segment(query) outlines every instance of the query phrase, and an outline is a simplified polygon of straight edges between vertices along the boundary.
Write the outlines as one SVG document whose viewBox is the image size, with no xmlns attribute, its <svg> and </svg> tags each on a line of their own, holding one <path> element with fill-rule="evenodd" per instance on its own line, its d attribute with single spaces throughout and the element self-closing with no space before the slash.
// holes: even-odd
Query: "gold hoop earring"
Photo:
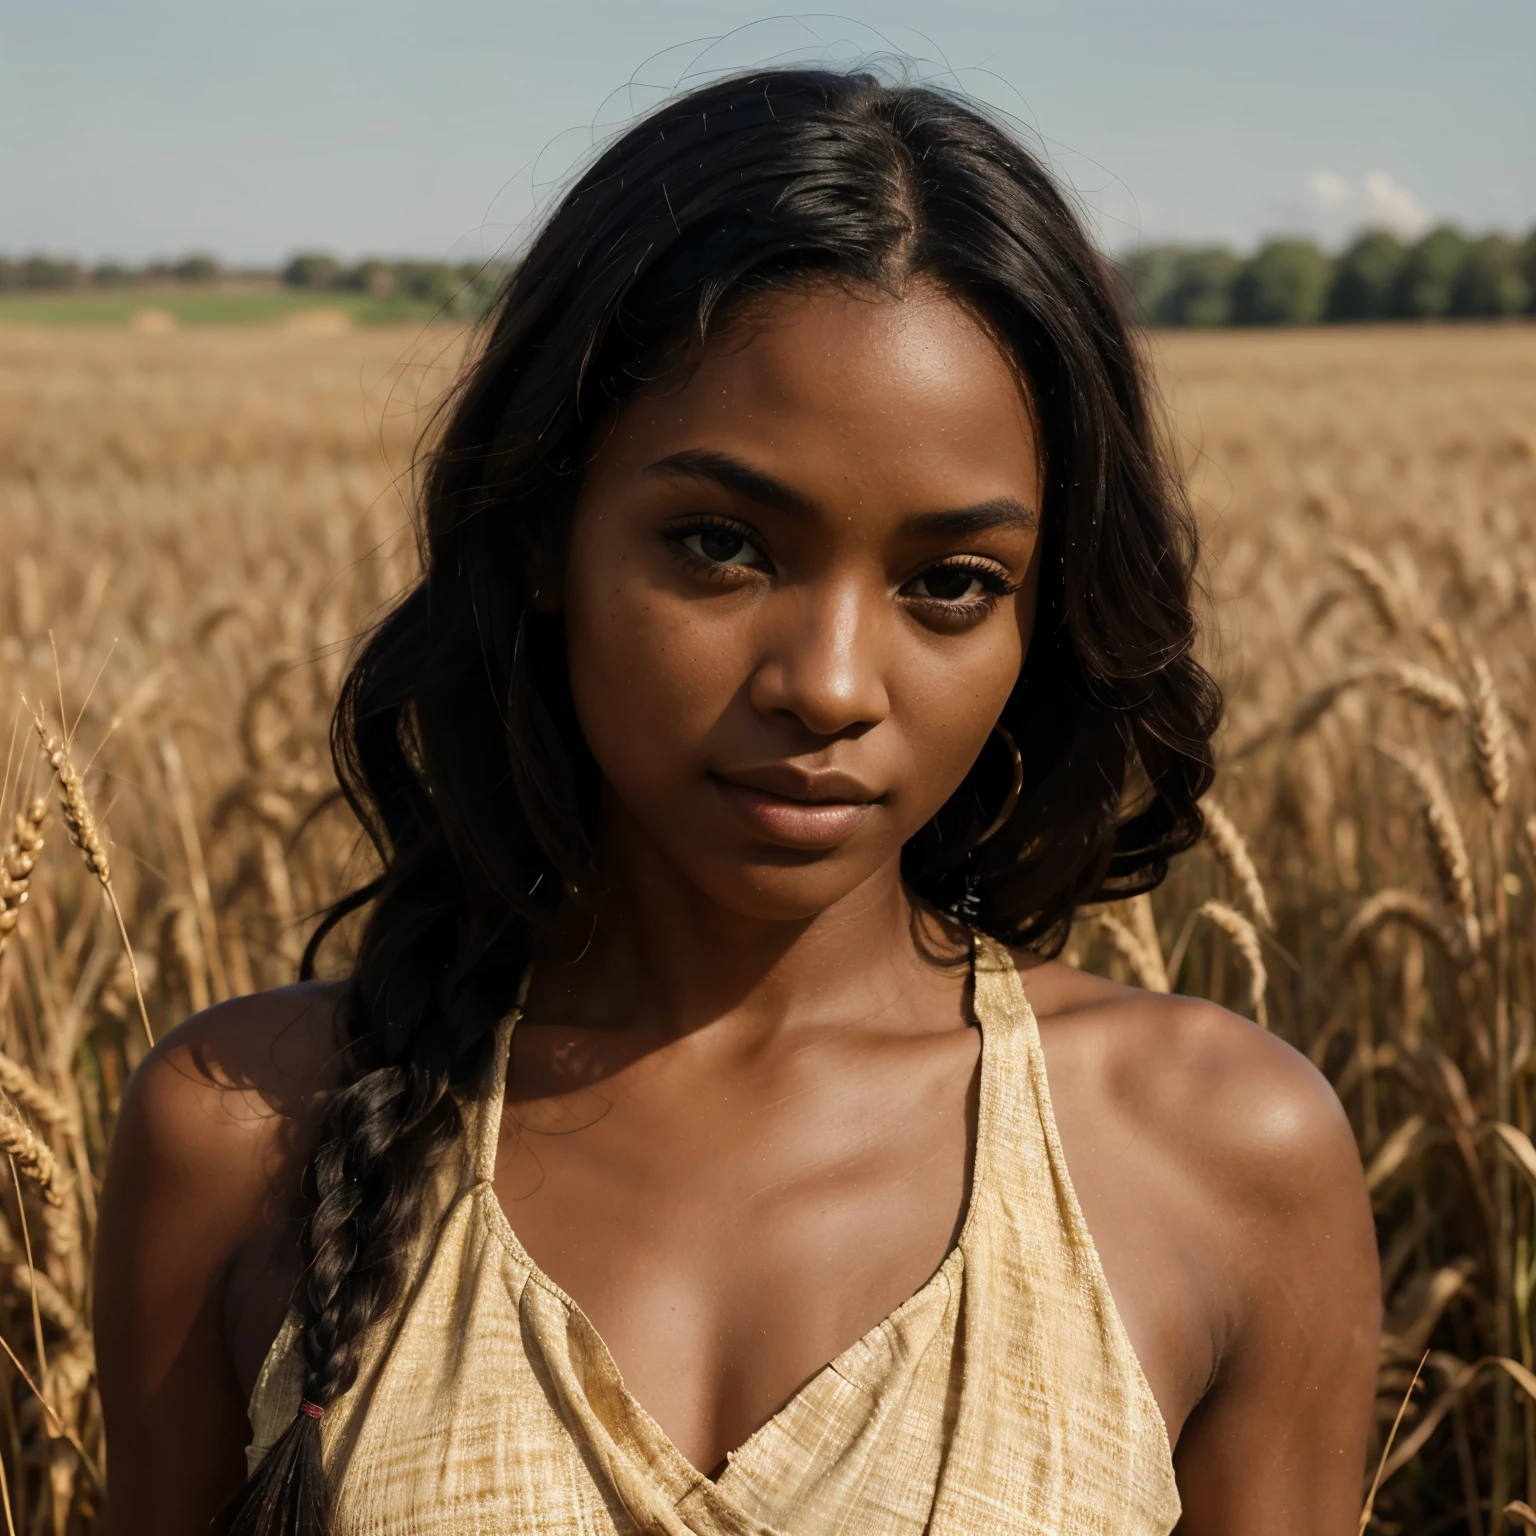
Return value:
<svg viewBox="0 0 1536 1536">
<path fill-rule="evenodd" d="M 993 734 L 1000 736 L 1011 754 L 1012 764 L 1012 776 L 1010 788 L 1001 808 L 983 834 L 971 846 L 973 850 L 984 844 L 999 832 L 1016 809 L 1022 792 L 1024 773 L 1021 753 L 1011 733 L 999 723 L 994 728 Z"/>
</svg>

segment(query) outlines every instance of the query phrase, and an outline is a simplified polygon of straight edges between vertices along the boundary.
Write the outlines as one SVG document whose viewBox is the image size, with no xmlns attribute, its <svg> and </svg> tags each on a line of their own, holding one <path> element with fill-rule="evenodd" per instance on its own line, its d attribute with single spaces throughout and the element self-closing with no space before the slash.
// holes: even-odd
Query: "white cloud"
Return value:
<svg viewBox="0 0 1536 1536">
<path fill-rule="evenodd" d="M 1413 238 L 1426 232 L 1434 222 L 1433 215 L 1410 189 L 1400 184 L 1388 172 L 1377 170 L 1367 173 L 1363 179 L 1365 214 L 1362 222 L 1388 229 L 1406 238 Z"/>
<path fill-rule="evenodd" d="M 1335 171 L 1324 169 L 1311 172 L 1306 179 L 1307 191 L 1312 201 L 1321 209 L 1333 209 L 1343 207 L 1349 202 L 1351 190 L 1347 179 Z"/>
<path fill-rule="evenodd" d="M 1413 191 L 1384 170 L 1372 170 L 1356 181 L 1332 169 L 1315 169 L 1305 177 L 1304 217 L 1311 232 L 1326 240 L 1339 240 L 1363 228 L 1384 228 L 1405 238 L 1414 238 L 1426 231 L 1435 219 Z"/>
</svg>

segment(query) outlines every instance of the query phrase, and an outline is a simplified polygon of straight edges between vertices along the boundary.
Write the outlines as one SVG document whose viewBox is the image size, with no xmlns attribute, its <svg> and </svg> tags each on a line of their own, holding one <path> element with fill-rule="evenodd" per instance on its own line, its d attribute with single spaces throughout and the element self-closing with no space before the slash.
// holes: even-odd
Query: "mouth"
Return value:
<svg viewBox="0 0 1536 1536">
<path fill-rule="evenodd" d="M 726 803 L 761 835 L 782 846 L 805 849 L 832 849 L 846 842 L 882 798 L 850 775 L 833 770 L 810 772 L 779 765 L 709 774 Z"/>
</svg>

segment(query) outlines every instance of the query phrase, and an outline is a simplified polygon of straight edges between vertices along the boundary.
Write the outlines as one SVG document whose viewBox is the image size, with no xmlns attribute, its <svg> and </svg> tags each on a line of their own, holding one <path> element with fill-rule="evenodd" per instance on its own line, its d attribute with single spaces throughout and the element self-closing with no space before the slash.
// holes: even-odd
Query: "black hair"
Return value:
<svg viewBox="0 0 1536 1536">
<path fill-rule="evenodd" d="M 350 1388 L 365 1332 L 395 1301 L 430 1169 L 460 1135 L 459 1097 L 484 1066 L 495 1021 L 509 1005 L 536 931 L 586 876 L 599 779 L 570 702 L 560 620 L 530 606 L 534 574 L 560 542 L 594 425 L 681 344 L 700 343 L 734 306 L 773 288 L 817 279 L 891 290 L 916 277 L 940 286 L 978 317 L 1026 378 L 1046 468 L 1039 614 L 1025 665 L 1000 720 L 1020 747 L 1025 777 L 1014 809 L 996 835 L 978 841 L 1008 791 L 1011 764 L 986 751 L 956 795 L 903 851 L 904 877 L 919 899 L 1009 943 L 1055 953 L 1080 905 L 1148 890 L 1199 836 L 1221 697 L 1193 654 L 1195 528 L 1152 407 L 1145 366 L 1115 278 L 1044 166 L 1001 124 L 949 94 L 854 73 L 777 68 L 741 74 L 666 103 L 607 146 L 561 200 L 517 266 L 441 421 L 421 487 L 422 578 L 367 639 L 343 686 L 332 733 L 337 777 L 380 856 L 382 873 L 341 901 L 320 925 L 305 960 L 348 913 L 367 911 L 344 1011 L 349 1065 L 308 1168 L 301 1312 L 305 1399 L 324 1409 Z M 318 1420 L 301 1412 L 227 1513 L 226 1530 L 269 1536 L 318 1536 L 330 1529 Z"/>
</svg>

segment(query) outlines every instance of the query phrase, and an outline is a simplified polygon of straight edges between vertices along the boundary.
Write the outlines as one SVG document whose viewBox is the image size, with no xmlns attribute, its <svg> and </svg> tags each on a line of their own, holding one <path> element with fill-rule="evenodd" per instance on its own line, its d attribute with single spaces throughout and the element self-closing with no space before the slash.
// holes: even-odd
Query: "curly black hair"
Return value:
<svg viewBox="0 0 1536 1536">
<path fill-rule="evenodd" d="M 308 1169 L 302 1310 L 306 1399 L 323 1409 L 351 1386 L 364 1333 L 393 1303 L 430 1169 L 460 1135 L 459 1096 L 483 1066 L 495 1021 L 508 1007 L 535 934 L 587 872 L 599 780 L 570 703 L 560 619 L 531 607 L 534 573 L 561 542 L 596 422 L 751 295 L 812 279 L 888 289 L 922 277 L 969 307 L 1026 377 L 1046 468 L 1040 601 L 1032 645 L 1001 720 L 1024 757 L 1023 792 L 999 833 L 976 843 L 1008 789 L 1009 766 L 986 752 L 959 791 L 903 851 L 904 878 L 921 900 L 1007 942 L 1054 953 L 1081 904 L 1148 890 L 1200 835 L 1221 696 L 1193 654 L 1196 535 L 1183 490 L 1157 426 L 1144 364 L 1115 278 L 1046 169 L 1001 123 L 946 93 L 862 74 L 799 69 L 746 72 L 665 104 L 608 145 L 559 203 L 514 272 L 442 419 L 421 487 L 422 578 L 368 638 L 345 682 L 332 730 L 337 776 L 381 858 L 382 874 L 338 903 L 314 935 L 305 963 L 345 915 L 367 909 L 345 1007 L 349 1069 Z M 300 1413 L 225 1516 L 228 1531 L 315 1536 L 330 1529 L 317 1419 Z"/>
</svg>

